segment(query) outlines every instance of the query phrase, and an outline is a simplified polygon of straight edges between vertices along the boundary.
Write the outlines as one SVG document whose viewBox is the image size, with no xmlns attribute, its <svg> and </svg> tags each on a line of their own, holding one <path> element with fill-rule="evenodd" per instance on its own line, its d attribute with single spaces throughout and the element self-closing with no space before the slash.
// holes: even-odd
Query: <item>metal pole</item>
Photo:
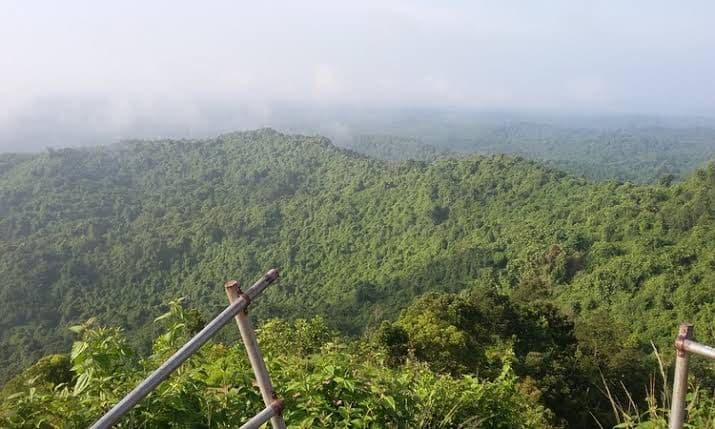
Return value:
<svg viewBox="0 0 715 429">
<path fill-rule="evenodd" d="M 712 360 L 715 360 L 715 348 L 690 340 L 684 340 L 683 343 L 683 348 L 688 352 L 693 353 Z"/>
<path fill-rule="evenodd" d="M 148 377 L 118 403 L 108 412 L 93 424 L 89 429 L 105 429 L 109 428 L 146 396 L 204 344 L 222 327 L 236 315 L 247 307 L 252 299 L 262 292 L 268 285 L 274 281 L 277 275 L 275 270 L 271 270 L 258 281 L 239 299 L 233 302 L 210 322 Z"/>
<path fill-rule="evenodd" d="M 686 342 L 693 338 L 693 324 L 684 323 L 679 326 L 679 333 L 675 343 L 675 347 L 677 351 L 673 387 L 673 391 L 669 421 L 669 429 L 682 429 L 685 418 L 685 399 L 687 392 L 688 384 L 688 352 L 684 346 Z"/>
<path fill-rule="evenodd" d="M 281 414 L 283 407 L 283 403 L 279 400 L 274 401 L 262 411 L 244 424 L 238 429 L 257 429 L 266 422 L 274 416 Z"/>
<path fill-rule="evenodd" d="M 245 309 L 238 313 L 235 317 L 250 362 L 255 375 L 257 384 L 261 393 L 264 403 L 268 408 L 276 399 L 276 397 L 269 374 L 257 342 L 256 336 L 246 310 Z M 225 289 L 230 303 L 234 303 L 239 301 L 243 295 L 238 282 L 234 280 L 225 283 Z M 275 429 L 285 429 L 286 425 L 281 415 L 276 413 L 271 419 L 271 426 Z M 275 272 L 276 278 L 279 274 Z"/>
</svg>

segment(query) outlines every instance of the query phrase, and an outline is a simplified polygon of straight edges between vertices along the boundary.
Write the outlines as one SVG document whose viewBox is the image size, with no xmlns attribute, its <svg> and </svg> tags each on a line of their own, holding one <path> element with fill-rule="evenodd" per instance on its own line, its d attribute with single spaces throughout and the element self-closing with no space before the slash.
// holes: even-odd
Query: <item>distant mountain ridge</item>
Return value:
<svg viewBox="0 0 715 429">
<path fill-rule="evenodd" d="M 536 123 L 521 122 L 505 126 L 497 126 L 457 132 L 452 135 L 434 135 L 427 138 L 411 137 L 408 130 L 403 131 L 407 134 L 383 135 L 356 135 L 342 142 L 343 146 L 379 159 L 433 161 L 438 159 L 463 157 L 473 153 L 484 154 L 511 154 L 543 162 L 574 175 L 601 181 L 614 180 L 641 183 L 653 183 L 659 180 L 682 179 L 715 157 L 715 128 L 679 128 L 647 127 L 615 129 L 568 128 Z"/>
<path fill-rule="evenodd" d="M 177 103 L 160 102 L 149 109 L 128 110 L 114 100 L 89 98 L 84 99 L 53 97 L 32 102 L 24 110 L 6 118 L 0 130 L 0 152 L 34 151 L 71 146 L 92 146 L 130 139 L 205 139 L 231 130 L 256 128 L 267 124 L 289 133 L 326 136 L 339 146 L 388 160 L 410 159 L 424 161 L 473 154 L 511 154 L 543 162 L 574 175 L 601 181 L 613 180 L 623 182 L 646 183 L 683 178 L 715 157 L 715 118 L 702 117 L 560 112 L 484 111 L 468 109 L 350 107 L 346 106 L 284 105 L 263 106 L 205 102 Z"/>
</svg>

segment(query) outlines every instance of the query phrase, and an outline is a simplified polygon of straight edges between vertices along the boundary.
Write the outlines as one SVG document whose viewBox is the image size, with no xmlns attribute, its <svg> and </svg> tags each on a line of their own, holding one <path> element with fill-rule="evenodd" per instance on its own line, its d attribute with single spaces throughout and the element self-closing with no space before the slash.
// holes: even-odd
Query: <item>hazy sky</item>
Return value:
<svg viewBox="0 0 715 429">
<path fill-rule="evenodd" d="M 248 104 L 258 108 L 286 102 L 326 105 L 468 107 L 473 108 L 613 112 L 715 116 L 715 2 L 711 1 L 476 1 L 437 2 L 405 1 L 250 1 L 0 1 L 0 128 L 39 100 L 55 97 L 110 100 L 117 114 L 133 115 L 166 104 L 189 115 L 196 99 Z"/>
</svg>

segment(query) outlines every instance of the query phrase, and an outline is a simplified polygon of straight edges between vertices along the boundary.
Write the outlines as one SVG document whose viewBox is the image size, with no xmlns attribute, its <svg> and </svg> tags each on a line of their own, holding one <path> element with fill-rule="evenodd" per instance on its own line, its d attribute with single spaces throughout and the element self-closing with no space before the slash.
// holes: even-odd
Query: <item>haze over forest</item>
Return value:
<svg viewBox="0 0 715 429">
<path fill-rule="evenodd" d="M 497 112 L 503 124 L 526 119 L 550 123 L 558 116 L 587 118 L 590 126 L 614 125 L 614 116 L 631 115 L 629 120 L 617 122 L 618 126 L 648 124 L 713 126 L 715 114 L 715 59 L 712 54 L 715 38 L 711 22 L 715 6 L 707 1 L 689 2 L 687 6 L 662 2 L 575 2 L 556 0 L 541 4 L 470 2 L 445 4 L 417 1 L 341 3 L 321 1 L 259 5 L 247 2 L 214 1 L 201 6 L 181 2 L 124 2 L 108 5 L 84 0 L 67 4 L 42 1 L 5 2 L 0 8 L 0 151 L 24 151 L 75 145 L 96 145 L 128 138 L 207 137 L 230 131 L 268 126 L 283 130 L 322 134 L 334 138 L 361 130 L 361 125 L 383 124 L 416 109 L 466 114 Z"/>
</svg>

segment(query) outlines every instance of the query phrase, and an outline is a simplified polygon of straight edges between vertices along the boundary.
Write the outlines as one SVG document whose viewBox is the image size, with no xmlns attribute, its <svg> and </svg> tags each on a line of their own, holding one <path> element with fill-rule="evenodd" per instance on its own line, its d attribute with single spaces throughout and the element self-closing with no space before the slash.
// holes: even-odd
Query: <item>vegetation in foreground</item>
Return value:
<svg viewBox="0 0 715 429">
<path fill-rule="evenodd" d="M 591 426 L 638 429 L 666 429 L 669 396 L 667 370 L 659 359 L 663 385 L 657 385 L 652 378 L 644 401 L 636 401 L 622 380 L 619 387 L 604 382 L 602 391 L 594 392 L 577 377 L 597 368 L 574 347 L 573 326 L 546 305 L 517 304 L 490 291 L 475 290 L 458 294 L 429 294 L 416 301 L 393 323 L 386 322 L 373 334 L 360 340 L 343 338 L 318 317 L 287 322 L 279 319 L 267 320 L 259 330 L 259 340 L 278 394 L 286 405 L 284 415 L 289 427 L 482 428 L 547 428 Z M 69 428 L 89 426 L 203 326 L 198 311 L 185 309 L 179 299 L 168 304 L 168 312 L 156 319 L 162 330 L 146 357 L 130 347 L 121 329 L 98 326 L 95 318 L 69 329 L 77 336 L 69 354 L 48 355 L 12 379 L 0 392 L 0 426 L 10 428 Z M 241 342 L 232 345 L 210 342 L 120 421 L 119 427 L 163 428 L 168 427 L 214 428 L 233 427 L 260 411 L 263 405 Z M 693 384 L 687 403 L 689 427 L 715 428 L 715 398 L 710 391 Z M 625 403 L 609 390 L 624 388 Z M 599 410 L 592 402 L 599 400 L 608 404 Z M 589 411 L 581 407 L 590 402 Z"/>
<path fill-rule="evenodd" d="M 533 403 L 521 389 L 507 356 L 499 364 L 499 373 L 491 380 L 470 376 L 454 376 L 432 372 L 425 364 L 412 361 L 389 365 L 385 352 L 367 342 L 346 340 L 336 336 L 320 318 L 289 323 L 279 320 L 268 321 L 262 327 L 259 338 L 272 376 L 285 406 L 284 416 L 291 428 L 334 427 L 438 428 L 443 427 L 518 428 L 549 428 L 544 408 Z M 90 323 L 72 328 L 79 336 L 70 355 L 52 355 L 44 358 L 8 385 L 0 409 L 0 426 L 10 428 L 71 428 L 88 426 L 185 341 L 197 319 L 173 302 L 170 311 L 162 320 L 166 331 L 154 341 L 151 356 L 139 357 L 129 347 L 120 329 L 97 327 Z M 204 348 L 120 422 L 122 427 L 161 428 L 165 427 L 208 428 L 235 427 L 263 409 L 261 397 L 252 383 L 251 369 L 240 344 L 231 347 L 213 343 Z"/>
</svg>

